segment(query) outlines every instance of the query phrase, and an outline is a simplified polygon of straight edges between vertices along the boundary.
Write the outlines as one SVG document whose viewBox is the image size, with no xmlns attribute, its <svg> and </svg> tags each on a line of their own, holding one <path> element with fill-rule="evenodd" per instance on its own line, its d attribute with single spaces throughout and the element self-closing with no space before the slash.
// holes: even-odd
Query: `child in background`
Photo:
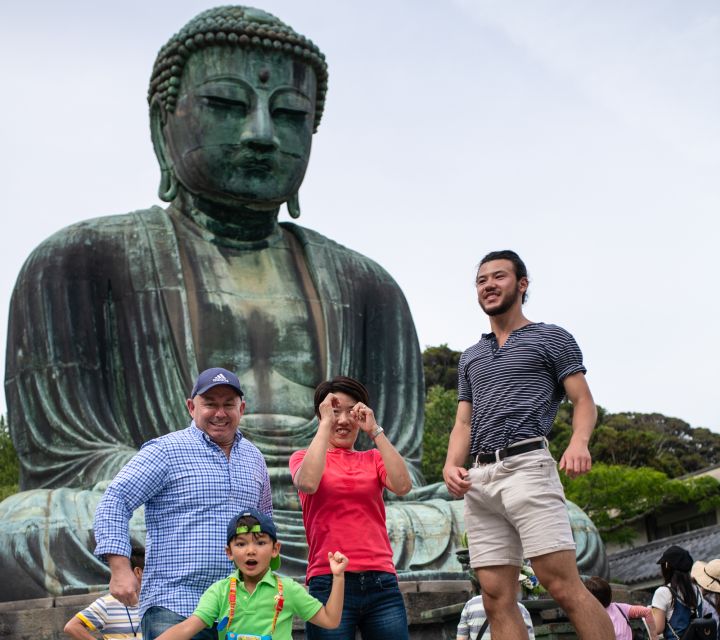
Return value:
<svg viewBox="0 0 720 640">
<path fill-rule="evenodd" d="M 235 638 L 265 640 L 291 640 L 293 615 L 328 629 L 337 628 L 341 619 L 344 596 L 344 573 L 349 560 L 340 552 L 328 553 L 328 559 L 333 577 L 332 591 L 326 605 L 307 593 L 303 586 L 288 578 L 277 576 L 274 572 L 280 565 L 280 544 L 277 540 L 276 528 L 271 518 L 255 509 L 249 507 L 228 523 L 226 553 L 237 569 L 230 576 L 211 585 L 202 596 L 192 616 L 162 633 L 157 640 L 190 640 L 195 634 L 217 622 L 219 637 L 231 640 Z"/>
<path fill-rule="evenodd" d="M 656 637 L 655 625 L 651 608 L 642 606 L 612 602 L 612 590 L 608 582 L 599 576 L 594 576 L 584 581 L 585 586 L 590 592 L 605 608 L 612 622 L 617 640 L 632 640 L 632 629 L 629 624 L 631 619 L 640 618 L 644 619 L 652 639 Z"/>
<path fill-rule="evenodd" d="M 122 640 L 131 639 L 142 640 L 142 635 L 140 629 L 140 619 L 138 606 L 125 606 L 109 594 L 99 598 L 68 621 L 64 628 L 64 633 L 76 640 L 96 640 L 97 636 L 90 632 L 99 632 L 105 640 Z M 144 550 L 133 549 L 130 558 L 131 567 L 140 584 L 144 567 Z"/>
</svg>

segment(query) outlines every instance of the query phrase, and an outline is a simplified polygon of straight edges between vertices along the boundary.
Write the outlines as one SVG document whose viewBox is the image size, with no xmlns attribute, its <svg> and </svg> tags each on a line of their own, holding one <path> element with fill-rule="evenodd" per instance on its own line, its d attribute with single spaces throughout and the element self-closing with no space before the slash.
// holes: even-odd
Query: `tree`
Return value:
<svg viewBox="0 0 720 640">
<path fill-rule="evenodd" d="M 435 347 L 427 347 L 422 353 L 425 379 L 426 396 L 431 388 L 438 385 L 445 389 L 457 389 L 457 368 L 461 352 L 452 350 L 445 343 Z"/>
<path fill-rule="evenodd" d="M 427 482 L 429 483 L 443 481 L 442 471 L 446 458 L 450 433 L 454 424 L 457 405 L 457 391 L 453 389 L 445 389 L 439 385 L 435 385 L 428 390 L 425 406 L 425 425 L 423 437 L 423 453 L 421 468 Z"/>
<path fill-rule="evenodd" d="M 11 439 L 6 421 L 4 415 L 0 415 L 0 501 L 17 492 L 19 488 L 19 461 Z"/>
<path fill-rule="evenodd" d="M 720 482 L 709 476 L 684 480 L 668 478 L 666 474 L 648 467 L 634 468 L 623 465 L 610 465 L 596 462 L 588 474 L 571 480 L 564 474 L 560 474 L 567 498 L 575 503 L 587 513 L 597 527 L 604 542 L 629 543 L 635 535 L 632 522 L 641 517 L 684 504 L 696 504 L 702 513 L 720 507 Z"/>
</svg>

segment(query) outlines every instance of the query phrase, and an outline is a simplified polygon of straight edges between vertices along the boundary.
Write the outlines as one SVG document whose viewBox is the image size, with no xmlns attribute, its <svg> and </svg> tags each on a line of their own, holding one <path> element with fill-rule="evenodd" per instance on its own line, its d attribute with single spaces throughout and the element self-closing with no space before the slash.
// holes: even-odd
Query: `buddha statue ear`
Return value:
<svg viewBox="0 0 720 640">
<path fill-rule="evenodd" d="M 289 215 L 294 219 L 299 218 L 301 214 L 299 200 L 299 194 L 296 190 L 296 192 L 290 196 L 286 203 Z"/>
<path fill-rule="evenodd" d="M 158 100 L 154 99 L 152 103 L 150 112 L 151 134 L 154 150 L 160 166 L 161 174 L 161 178 L 158 193 L 159 198 L 165 202 L 172 202 L 178 194 L 178 180 L 176 175 L 166 147 L 166 143 L 163 132 L 164 118 L 164 114 L 163 109 Z"/>
</svg>

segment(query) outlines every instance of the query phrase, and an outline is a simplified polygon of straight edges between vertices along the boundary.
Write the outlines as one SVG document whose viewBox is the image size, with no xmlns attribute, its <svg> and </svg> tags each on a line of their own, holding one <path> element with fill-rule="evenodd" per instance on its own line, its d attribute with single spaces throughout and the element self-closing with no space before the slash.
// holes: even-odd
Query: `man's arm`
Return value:
<svg viewBox="0 0 720 640">
<path fill-rule="evenodd" d="M 464 468 L 470 449 L 470 433 L 472 410 L 472 404 L 467 401 L 459 401 L 455 423 L 449 438 L 448 451 L 443 472 L 443 476 L 449 492 L 455 497 L 460 498 L 468 491 L 471 485 L 468 479 L 468 471 Z"/>
<path fill-rule="evenodd" d="M 597 420 L 597 410 L 585 376 L 582 372 L 577 372 L 566 377 L 563 381 L 563 385 L 568 398 L 573 405 L 573 416 L 572 425 L 573 433 L 568 446 L 560 459 L 559 466 L 569 477 L 573 478 L 588 472 L 591 468 L 592 464 L 589 448 L 589 441 Z"/>
<path fill-rule="evenodd" d="M 63 632 L 75 640 L 97 640 L 97 637 L 90 633 L 90 632 L 83 622 L 78 617 L 74 616 L 66 623 Z"/>
<path fill-rule="evenodd" d="M 111 570 L 110 593 L 126 606 L 136 605 L 139 588 L 137 579 L 131 569 L 129 559 L 131 549 L 129 522 L 134 510 L 161 491 L 168 478 L 169 472 L 164 453 L 160 447 L 151 444 L 143 447 L 120 471 L 108 487 L 96 510 L 94 521 L 94 532 L 97 544 L 94 554 L 99 557 L 104 557 Z"/>
</svg>

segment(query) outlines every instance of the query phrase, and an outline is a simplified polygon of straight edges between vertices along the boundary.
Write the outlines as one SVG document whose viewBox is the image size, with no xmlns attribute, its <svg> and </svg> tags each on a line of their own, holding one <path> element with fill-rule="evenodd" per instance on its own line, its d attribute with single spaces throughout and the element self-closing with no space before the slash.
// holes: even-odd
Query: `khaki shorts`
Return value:
<svg viewBox="0 0 720 640">
<path fill-rule="evenodd" d="M 506 458 L 498 462 L 477 465 L 469 470 L 470 489 L 465 495 L 465 523 L 468 534 L 471 568 L 499 565 L 521 566 L 523 558 L 531 558 L 557 551 L 575 549 L 564 494 L 554 459 L 546 448 Z"/>
</svg>

